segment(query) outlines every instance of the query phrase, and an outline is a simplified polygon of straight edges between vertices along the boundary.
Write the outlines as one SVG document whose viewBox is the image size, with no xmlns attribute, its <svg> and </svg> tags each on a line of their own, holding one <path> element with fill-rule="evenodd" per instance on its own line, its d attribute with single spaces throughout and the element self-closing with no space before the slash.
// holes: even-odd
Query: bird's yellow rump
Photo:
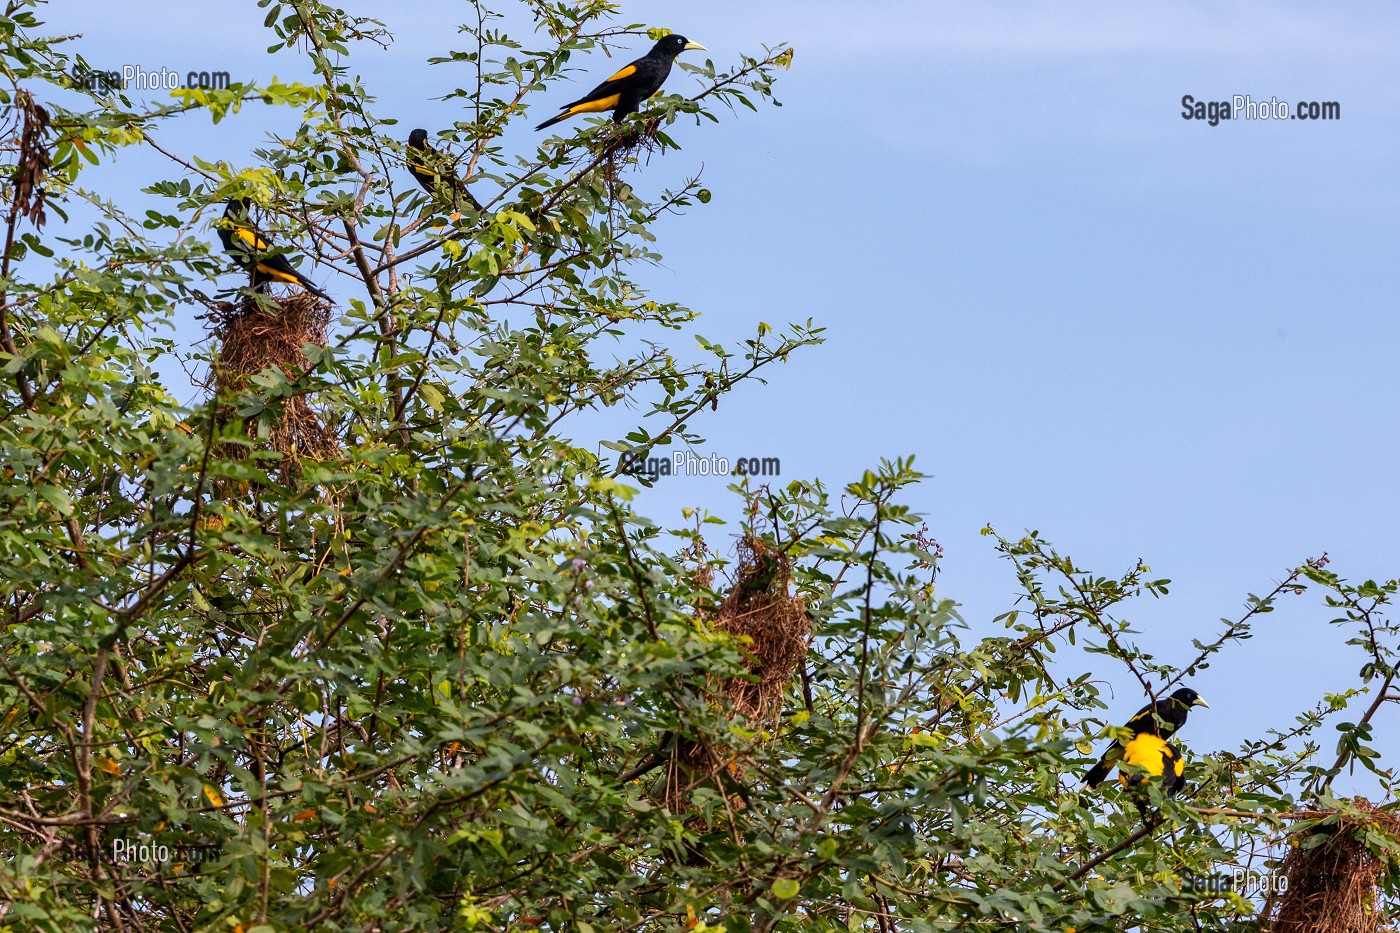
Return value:
<svg viewBox="0 0 1400 933">
<path fill-rule="evenodd" d="M 1169 796 L 1175 793 L 1181 786 L 1184 772 L 1184 758 L 1178 750 L 1159 736 L 1149 733 L 1141 733 L 1126 744 L 1119 765 L 1118 780 L 1126 788 L 1137 786 L 1147 779 L 1161 779 L 1164 793 Z"/>
</svg>

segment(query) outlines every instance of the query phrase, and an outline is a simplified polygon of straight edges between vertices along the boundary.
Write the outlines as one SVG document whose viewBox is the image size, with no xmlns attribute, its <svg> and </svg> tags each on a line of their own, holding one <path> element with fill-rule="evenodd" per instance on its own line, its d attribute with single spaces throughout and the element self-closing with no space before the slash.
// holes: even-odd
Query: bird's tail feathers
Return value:
<svg viewBox="0 0 1400 933">
<path fill-rule="evenodd" d="M 614 93 L 603 97 L 581 99 L 565 106 L 561 112 L 538 126 L 536 130 L 541 130 L 570 117 L 584 114 L 605 113 L 609 111 L 617 111 L 620 99 L 619 94 Z M 615 117 L 614 122 L 618 122 L 620 118 Z"/>
<path fill-rule="evenodd" d="M 297 278 L 299 282 L 306 291 L 319 298 L 328 302 L 332 301 L 331 297 L 326 293 L 315 285 L 311 280 L 298 270 L 294 270 L 294 274 Z"/>
<path fill-rule="evenodd" d="M 562 112 L 538 125 L 535 130 L 539 131 L 545 129 L 562 121 L 571 115 L 570 110 L 566 108 Z"/>
</svg>

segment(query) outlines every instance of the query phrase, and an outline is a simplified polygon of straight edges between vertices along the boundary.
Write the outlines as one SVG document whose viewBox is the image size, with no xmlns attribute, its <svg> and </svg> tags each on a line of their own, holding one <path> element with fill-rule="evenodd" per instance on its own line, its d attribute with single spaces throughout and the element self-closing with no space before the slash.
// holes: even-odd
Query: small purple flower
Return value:
<svg viewBox="0 0 1400 933">
<path fill-rule="evenodd" d="M 587 562 L 584 559 L 575 557 L 572 561 L 572 566 L 575 572 L 580 572 L 587 566 Z"/>
<path fill-rule="evenodd" d="M 928 530 L 926 523 L 921 526 L 919 531 L 915 533 L 915 540 L 918 545 L 924 549 L 932 552 L 935 557 L 942 557 L 944 552 L 940 543 L 935 539 L 927 534 Z"/>
<path fill-rule="evenodd" d="M 576 695 L 572 697 L 572 704 L 576 707 L 581 706 L 584 702 L 581 696 Z"/>
</svg>

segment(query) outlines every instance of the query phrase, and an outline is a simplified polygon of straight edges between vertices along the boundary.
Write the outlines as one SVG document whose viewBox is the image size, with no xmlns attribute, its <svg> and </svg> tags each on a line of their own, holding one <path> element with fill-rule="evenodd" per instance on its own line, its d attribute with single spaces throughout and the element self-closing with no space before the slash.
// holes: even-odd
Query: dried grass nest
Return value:
<svg viewBox="0 0 1400 933">
<path fill-rule="evenodd" d="M 752 725 L 772 725 L 779 720 L 787 687 L 798 672 L 808 652 L 812 628 L 803 597 L 791 595 L 791 565 L 786 556 L 755 535 L 749 533 L 740 541 L 734 584 L 712 614 L 705 606 L 699 612 L 719 629 L 742 639 L 748 676 L 734 676 L 711 684 L 711 692 L 731 717 L 742 718 Z M 664 802 L 675 813 L 690 809 L 689 790 L 708 780 L 722 785 L 743 775 L 742 750 L 720 748 L 687 738 L 679 742 L 668 766 Z M 708 568 L 702 568 L 695 582 L 708 587 L 710 576 Z M 742 807 L 742 803 L 731 797 L 731 805 Z"/>
<path fill-rule="evenodd" d="M 296 378 L 310 365 L 302 348 L 307 344 L 326 345 L 330 305 L 307 292 L 272 300 L 277 313 L 270 312 L 258 299 L 248 295 L 234 303 L 216 303 L 211 309 L 212 331 L 220 346 L 213 368 L 213 388 L 219 403 L 219 418 L 222 423 L 234 416 L 234 403 L 239 393 L 247 389 L 252 377 L 271 367 L 279 368 L 291 378 Z M 303 459 L 332 459 L 342 452 L 338 437 L 326 427 L 306 395 L 299 394 L 281 400 L 277 418 L 266 437 L 260 437 L 257 416 L 244 420 L 245 435 L 256 444 L 282 453 L 291 466 Z M 234 460 L 248 457 L 249 447 L 228 443 L 220 453 Z"/>
<path fill-rule="evenodd" d="M 658 138 L 661 122 L 661 117 L 651 116 L 642 119 L 638 122 L 627 122 L 612 126 L 601 140 L 601 156 L 612 173 L 616 173 L 616 160 L 620 157 L 634 156 L 643 161 L 648 161 L 651 154 L 661 149 L 661 142 Z"/>
<path fill-rule="evenodd" d="M 785 554 L 770 547 L 760 538 L 749 534 L 740 542 L 736 581 L 715 613 L 713 625 L 730 634 L 745 639 L 746 666 L 757 681 L 738 677 L 727 679 L 721 688 L 733 712 L 755 723 L 774 724 L 781 715 L 785 690 L 807 655 L 812 630 L 803 597 L 789 595 L 792 568 Z"/>
<path fill-rule="evenodd" d="M 1315 826 L 1296 837 L 1279 870 L 1287 881 L 1286 890 L 1269 896 L 1261 912 L 1261 929 L 1277 933 L 1379 933 L 1392 929 L 1377 904 L 1381 873 L 1398 867 L 1388 863 L 1363 841 L 1368 833 L 1378 833 L 1400 840 L 1400 818 L 1392 811 L 1382 810 L 1360 796 L 1351 802 L 1359 812 L 1340 812 L 1336 823 L 1321 827 Z M 1325 841 L 1308 845 L 1320 835 Z"/>
</svg>

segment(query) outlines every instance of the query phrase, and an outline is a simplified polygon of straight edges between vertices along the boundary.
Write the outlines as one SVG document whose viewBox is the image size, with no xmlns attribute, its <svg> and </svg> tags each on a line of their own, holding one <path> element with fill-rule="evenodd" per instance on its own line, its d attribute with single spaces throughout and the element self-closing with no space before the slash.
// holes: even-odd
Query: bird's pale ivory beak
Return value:
<svg viewBox="0 0 1400 933">
<path fill-rule="evenodd" d="M 1192 703 L 1193 706 L 1198 706 L 1206 708 L 1210 708 L 1209 704 L 1202 698 L 1198 696 Z"/>
<path fill-rule="evenodd" d="M 684 46 L 682 50 L 692 50 L 709 51 L 706 47 L 698 43 L 691 41 L 687 41 L 686 45 Z"/>
</svg>

